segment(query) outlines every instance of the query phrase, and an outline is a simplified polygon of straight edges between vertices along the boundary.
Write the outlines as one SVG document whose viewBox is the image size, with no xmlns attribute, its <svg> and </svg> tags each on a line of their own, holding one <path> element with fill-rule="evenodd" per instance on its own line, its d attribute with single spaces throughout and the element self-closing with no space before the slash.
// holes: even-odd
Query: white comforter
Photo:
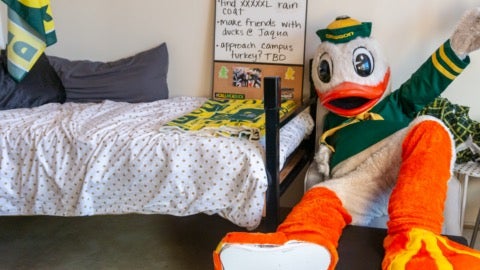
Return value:
<svg viewBox="0 0 480 270">
<path fill-rule="evenodd" d="M 264 152 L 259 142 L 223 137 L 204 137 L 189 133 L 175 132 L 166 133 L 158 131 L 163 124 L 200 106 L 206 99 L 191 97 L 180 97 L 149 103 L 131 104 L 107 101 L 99 104 L 80 104 L 76 103 L 50 104 L 31 109 L 19 109 L 0 112 L 0 215 L 46 215 L 69 216 L 134 213 L 152 214 L 156 213 L 183 216 L 197 213 L 218 214 L 238 225 L 252 229 L 256 227 L 261 221 L 267 182 L 264 164 Z"/>
</svg>

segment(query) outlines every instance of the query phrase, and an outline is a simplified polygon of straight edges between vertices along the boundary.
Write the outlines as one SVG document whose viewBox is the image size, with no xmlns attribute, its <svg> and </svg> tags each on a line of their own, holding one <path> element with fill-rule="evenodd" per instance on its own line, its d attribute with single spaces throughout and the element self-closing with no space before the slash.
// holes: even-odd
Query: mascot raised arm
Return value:
<svg viewBox="0 0 480 270">
<path fill-rule="evenodd" d="M 399 89 L 390 92 L 390 69 L 376 41 L 370 37 L 372 23 L 359 21 L 348 17 L 339 17 L 325 28 L 316 32 L 321 40 L 312 65 L 312 77 L 321 104 L 329 111 L 325 118 L 320 147 L 315 157 L 320 172 L 327 179 L 310 188 L 274 233 L 231 232 L 224 237 L 214 252 L 214 262 L 216 269 L 234 270 L 271 269 L 334 269 L 338 260 L 337 246 L 344 227 L 348 224 L 363 225 L 388 210 L 388 233 L 384 241 L 385 255 L 382 264 L 383 269 L 401 270 L 408 269 L 480 269 L 480 252 L 456 243 L 441 235 L 444 205 L 447 191 L 447 182 L 452 174 L 455 157 L 454 144 L 450 132 L 440 120 L 427 116 L 417 117 L 417 113 L 442 93 L 447 87 L 467 66 L 470 60 L 468 54 L 480 47 L 480 8 L 466 11 L 451 37 L 439 47 Z"/>
</svg>

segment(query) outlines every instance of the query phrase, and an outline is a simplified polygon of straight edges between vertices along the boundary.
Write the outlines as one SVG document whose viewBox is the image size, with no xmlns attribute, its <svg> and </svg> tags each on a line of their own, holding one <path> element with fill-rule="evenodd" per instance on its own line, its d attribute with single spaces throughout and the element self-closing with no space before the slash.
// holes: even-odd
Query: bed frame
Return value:
<svg viewBox="0 0 480 270">
<path fill-rule="evenodd" d="M 256 230 L 267 231 L 275 231 L 277 226 L 281 221 L 281 214 L 285 213 L 284 209 L 280 209 L 280 197 L 296 179 L 303 181 L 302 173 L 308 166 L 313 159 L 315 146 L 315 132 L 312 132 L 309 138 L 303 141 L 300 145 L 285 161 L 282 169 L 280 169 L 279 164 L 280 151 L 279 147 L 280 133 L 280 128 L 300 113 L 308 108 L 312 117 L 315 121 L 317 102 L 316 93 L 311 91 L 308 99 L 303 101 L 294 112 L 288 114 L 280 120 L 279 113 L 281 106 L 281 79 L 278 77 L 268 77 L 264 79 L 264 104 L 266 120 L 265 154 L 266 162 L 265 166 L 267 177 L 267 190 L 265 196 L 265 201 L 263 217 L 260 225 Z"/>
<path fill-rule="evenodd" d="M 266 121 L 266 167 L 268 183 L 268 188 L 266 194 L 266 215 L 262 223 L 261 230 L 266 231 L 275 231 L 280 221 L 280 198 L 291 184 L 299 177 L 301 173 L 310 163 L 313 159 L 315 150 L 316 138 L 315 129 L 307 139 L 303 141 L 299 147 L 289 156 L 282 170 L 279 167 L 279 131 L 282 126 L 298 114 L 308 108 L 315 124 L 316 123 L 317 99 L 315 91 L 311 88 L 308 99 L 303 101 L 301 105 L 294 112 L 282 119 L 279 118 L 279 111 L 281 104 L 281 78 L 277 77 L 266 77 L 264 80 L 264 93 Z"/>
</svg>

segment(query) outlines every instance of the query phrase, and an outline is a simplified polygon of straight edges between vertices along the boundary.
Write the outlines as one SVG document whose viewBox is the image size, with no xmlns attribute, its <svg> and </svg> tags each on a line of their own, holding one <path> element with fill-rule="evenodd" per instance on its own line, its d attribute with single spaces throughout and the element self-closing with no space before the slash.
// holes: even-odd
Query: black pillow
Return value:
<svg viewBox="0 0 480 270">
<path fill-rule="evenodd" d="M 48 56 L 50 62 L 56 71 L 65 87 L 66 93 L 66 102 L 100 102 L 104 100 L 109 100 L 134 103 L 137 102 L 150 102 L 168 98 L 167 74 L 168 72 L 168 53 L 166 44 L 163 43 L 155 47 L 125 58 L 109 62 L 82 60 L 69 60 L 64 58 L 52 56 Z"/>
<path fill-rule="evenodd" d="M 48 103 L 63 103 L 66 97 L 64 88 L 60 80 L 55 71 L 50 64 L 46 56 L 42 54 L 30 71 L 24 78 L 23 80 L 17 83 L 9 74 L 7 68 L 7 58 L 6 51 L 2 49 L 0 57 L 0 110 L 19 108 L 29 108 L 39 106 Z"/>
</svg>

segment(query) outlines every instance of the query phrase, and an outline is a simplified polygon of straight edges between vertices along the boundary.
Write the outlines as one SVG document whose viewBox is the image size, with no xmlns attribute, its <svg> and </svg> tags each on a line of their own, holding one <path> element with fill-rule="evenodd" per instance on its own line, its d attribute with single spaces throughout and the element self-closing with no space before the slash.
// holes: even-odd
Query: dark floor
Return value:
<svg viewBox="0 0 480 270">
<path fill-rule="evenodd" d="M 218 216 L 199 215 L 181 218 L 163 215 L 123 215 L 119 216 L 69 217 L 0 217 L 0 270 L 40 269 L 69 269 L 91 270 L 100 269 L 171 269 L 177 270 L 213 269 L 212 260 L 212 252 L 222 237 L 228 232 L 243 230 Z M 379 265 L 382 255 L 382 234 L 368 229 L 356 230 L 346 227 L 339 244 L 340 254 L 351 259 L 356 254 L 367 252 L 370 259 L 378 257 L 375 265 Z M 361 242 L 376 242 L 368 251 Z M 353 247 L 347 239 L 354 239 L 358 247 Z M 365 257 L 363 257 L 360 264 L 364 264 Z M 362 235 L 362 239 L 358 240 L 358 234 Z M 339 266 L 343 263 L 341 258 Z"/>
<path fill-rule="evenodd" d="M 0 217 L 0 269 L 105 269 L 213 269 L 212 258 L 212 253 L 219 241 L 227 232 L 242 229 L 218 217 L 202 215 L 180 218 L 162 215 L 124 215 L 122 216 L 64 217 Z"/>
</svg>

